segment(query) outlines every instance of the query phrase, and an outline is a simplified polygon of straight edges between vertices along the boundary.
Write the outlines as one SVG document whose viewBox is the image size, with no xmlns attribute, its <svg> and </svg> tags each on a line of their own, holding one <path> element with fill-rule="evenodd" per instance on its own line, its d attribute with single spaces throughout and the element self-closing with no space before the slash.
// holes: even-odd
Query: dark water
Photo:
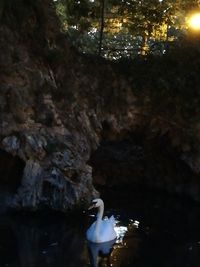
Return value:
<svg viewBox="0 0 200 267">
<path fill-rule="evenodd" d="M 121 237 L 117 240 L 115 244 L 110 243 L 98 245 L 92 245 L 87 243 L 85 239 L 85 231 L 94 218 L 86 212 L 76 216 L 72 214 L 68 216 L 57 213 L 21 214 L 3 215 L 0 219 L 0 267 L 84 267 L 88 266 L 139 267 L 200 267 L 200 206 L 186 199 L 182 199 L 162 195 L 155 192 L 154 193 L 142 192 L 136 190 L 132 192 L 109 191 L 104 192 L 103 196 L 105 203 L 105 212 L 107 216 L 114 214 L 118 221 L 117 230 L 121 232 Z M 135 221 L 139 222 L 138 228 Z"/>
</svg>

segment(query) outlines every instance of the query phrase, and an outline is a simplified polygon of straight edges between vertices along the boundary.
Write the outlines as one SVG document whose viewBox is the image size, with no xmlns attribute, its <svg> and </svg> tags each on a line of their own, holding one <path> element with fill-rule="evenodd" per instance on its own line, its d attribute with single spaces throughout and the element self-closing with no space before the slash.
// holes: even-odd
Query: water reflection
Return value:
<svg viewBox="0 0 200 267">
<path fill-rule="evenodd" d="M 95 267 L 106 266 L 120 266 L 120 263 L 127 261 L 127 256 L 130 255 L 128 248 L 132 239 L 130 235 L 133 231 L 134 227 L 133 223 L 125 225 L 118 219 L 115 229 L 117 233 L 117 239 L 112 241 L 98 244 L 86 241 L 85 236 L 86 227 L 79 222 L 85 218 L 74 219 L 72 218 L 71 222 L 65 217 L 60 218 L 58 217 L 52 218 L 51 216 L 27 217 L 11 216 L 0 220 L 0 233 L 1 237 L 0 242 L 0 266 L 4 267 L 80 267 L 91 266 Z"/>
<path fill-rule="evenodd" d="M 113 246 L 116 240 L 112 240 L 112 241 L 100 243 L 99 244 L 90 242 L 88 242 L 88 249 L 89 253 L 90 261 L 92 267 L 105 266 L 112 266 L 110 260 L 110 256 L 113 249 Z M 104 260 L 104 264 L 103 262 Z"/>
<path fill-rule="evenodd" d="M 84 251 L 85 241 L 82 229 L 76 225 L 67 222 L 65 218 L 60 219 L 44 218 L 16 218 L 6 218 L 0 225 L 0 232 L 1 236 L 0 245 L 0 267 L 7 267 L 56 267 L 71 267 L 84 266 L 85 260 L 85 256 L 83 256 Z"/>
<path fill-rule="evenodd" d="M 90 266 L 95 267 L 107 267 L 111 266 L 113 267 L 128 266 L 128 264 L 133 262 L 137 255 L 140 242 L 140 238 L 138 235 L 139 222 L 129 219 L 127 223 L 123 222 L 119 219 L 121 215 L 117 215 L 118 220 L 116 222 L 115 230 L 117 234 L 117 238 L 115 240 L 108 242 L 97 244 L 88 241 L 88 248 L 90 259 Z"/>
<path fill-rule="evenodd" d="M 86 230 L 90 224 L 89 220 L 94 220 L 86 214 L 76 218 L 74 215 L 69 217 L 59 215 L 54 213 L 53 215 L 33 215 L 1 216 L 0 221 L 0 267 L 98 267 L 106 267 L 110 266 L 115 267 L 170 267 L 199 267 L 200 257 L 200 230 L 199 226 L 200 216 L 200 206 L 187 202 L 178 202 L 178 199 L 168 201 L 161 198 L 143 198 L 139 198 L 140 202 L 132 201 L 132 194 L 131 199 L 127 199 L 125 204 L 123 198 L 120 199 L 121 208 L 117 202 L 117 210 L 109 210 L 108 201 L 105 201 L 108 207 L 106 215 L 114 214 L 117 220 L 116 230 L 118 239 L 111 242 L 99 244 L 93 244 L 87 243 L 85 236 Z M 114 207 L 115 203 L 111 203 L 110 207 Z M 116 202 L 117 197 L 113 198 Z"/>
</svg>

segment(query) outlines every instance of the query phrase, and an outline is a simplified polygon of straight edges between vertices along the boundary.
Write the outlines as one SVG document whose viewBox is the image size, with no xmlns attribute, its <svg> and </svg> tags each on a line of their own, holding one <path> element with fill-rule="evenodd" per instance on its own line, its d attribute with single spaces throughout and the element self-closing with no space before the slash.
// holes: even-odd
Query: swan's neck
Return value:
<svg viewBox="0 0 200 267">
<path fill-rule="evenodd" d="M 96 228 L 95 230 L 97 241 L 99 237 L 99 233 L 102 220 L 104 209 L 104 205 L 103 202 L 101 206 L 99 206 L 98 210 L 96 224 Z"/>
<path fill-rule="evenodd" d="M 97 216 L 97 221 L 101 221 L 103 216 L 104 209 L 104 205 L 103 202 L 101 206 L 99 206 Z"/>
</svg>

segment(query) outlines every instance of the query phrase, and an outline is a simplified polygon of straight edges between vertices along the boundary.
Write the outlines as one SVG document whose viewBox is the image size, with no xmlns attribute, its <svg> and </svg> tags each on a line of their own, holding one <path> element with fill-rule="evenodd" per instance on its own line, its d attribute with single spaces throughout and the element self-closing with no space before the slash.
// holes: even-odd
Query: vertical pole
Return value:
<svg viewBox="0 0 200 267">
<path fill-rule="evenodd" d="M 101 56 L 102 48 L 103 35 L 104 27 L 104 14 L 105 4 L 105 0 L 102 0 L 101 3 L 101 14 L 100 27 L 100 31 L 99 42 L 98 55 Z"/>
</svg>

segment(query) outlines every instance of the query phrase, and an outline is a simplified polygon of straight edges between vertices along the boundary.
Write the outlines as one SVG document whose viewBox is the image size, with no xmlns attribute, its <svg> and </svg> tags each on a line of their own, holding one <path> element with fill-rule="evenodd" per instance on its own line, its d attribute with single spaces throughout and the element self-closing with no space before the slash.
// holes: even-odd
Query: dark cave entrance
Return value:
<svg viewBox="0 0 200 267">
<path fill-rule="evenodd" d="M 190 168 L 181 158 L 181 153 L 173 148 L 167 135 L 163 136 L 159 136 L 153 139 L 149 140 L 143 135 L 134 135 L 129 134 L 129 135 L 119 140 L 103 140 L 97 150 L 92 153 L 89 163 L 93 169 L 93 180 L 97 190 L 99 187 L 110 188 L 124 188 L 124 190 L 136 188 L 143 190 L 156 190 L 163 191 L 168 193 L 194 196 L 196 199 L 196 194 L 192 188 L 195 188 L 196 192 L 200 190 L 197 176 L 192 172 Z"/>
<path fill-rule="evenodd" d="M 13 156 L 10 154 L 0 149 L 0 195 L 2 196 L 8 194 L 14 194 L 16 193 L 19 186 L 20 186 L 23 173 L 23 172 L 25 165 L 24 161 L 22 160 L 17 156 Z"/>
</svg>

